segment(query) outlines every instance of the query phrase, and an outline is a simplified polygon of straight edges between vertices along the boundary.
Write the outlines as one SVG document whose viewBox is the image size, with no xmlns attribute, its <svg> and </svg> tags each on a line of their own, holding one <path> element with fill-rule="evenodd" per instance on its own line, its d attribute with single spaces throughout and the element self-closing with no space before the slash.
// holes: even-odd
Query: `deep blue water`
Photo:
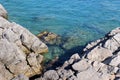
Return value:
<svg viewBox="0 0 120 80">
<path fill-rule="evenodd" d="M 42 31 L 47 30 L 55 33 L 60 35 L 64 37 L 70 37 L 70 39 L 68 43 L 66 43 L 65 47 L 68 49 L 72 49 L 73 47 L 82 46 L 86 44 L 87 42 L 98 39 L 98 38 L 102 37 L 111 30 L 115 28 L 120 26 L 120 0 L 0 0 L 0 3 L 5 7 L 9 14 L 8 13 L 10 21 L 13 21 L 18 23 L 30 30 L 32 33 L 36 34 Z M 50 57 L 54 56 L 53 53 L 56 55 L 63 53 L 61 49 L 54 47 L 50 47 L 50 55 L 46 55 Z"/>
</svg>

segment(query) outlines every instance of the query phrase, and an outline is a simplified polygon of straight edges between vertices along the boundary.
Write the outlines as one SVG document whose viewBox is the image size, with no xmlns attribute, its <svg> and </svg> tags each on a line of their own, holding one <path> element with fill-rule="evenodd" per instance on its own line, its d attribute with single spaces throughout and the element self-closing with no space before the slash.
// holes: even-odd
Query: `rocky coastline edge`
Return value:
<svg viewBox="0 0 120 80">
<path fill-rule="evenodd" d="M 120 80 L 120 29 L 119 27 L 111 31 L 102 38 L 92 42 L 87 45 L 83 50 L 83 54 L 82 58 L 78 53 L 73 54 L 69 59 L 70 60 L 66 60 L 63 65 L 58 67 L 54 69 L 48 70 L 45 72 L 41 74 L 42 70 L 42 63 L 44 56 L 43 58 L 42 54 L 48 52 L 48 48 L 46 44 L 44 43 L 29 31 L 23 27 L 18 24 L 17 24 L 14 22 L 9 22 L 7 19 L 7 12 L 1 4 L 0 5 L 0 80 L 29 80 L 30 77 L 37 75 L 42 75 L 38 78 L 34 79 L 35 80 L 89 80 L 87 79 L 94 80 Z"/>
</svg>

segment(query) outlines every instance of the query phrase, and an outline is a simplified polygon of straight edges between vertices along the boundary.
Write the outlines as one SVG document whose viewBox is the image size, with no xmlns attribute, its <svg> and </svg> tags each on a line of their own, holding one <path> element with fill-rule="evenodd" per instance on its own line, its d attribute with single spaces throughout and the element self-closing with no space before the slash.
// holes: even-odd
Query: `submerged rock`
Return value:
<svg viewBox="0 0 120 80">
<path fill-rule="evenodd" d="M 73 36 L 69 36 L 71 37 L 67 37 L 65 41 L 63 42 L 62 46 L 65 50 L 69 50 L 75 47 L 76 46 L 78 46 L 77 40 L 79 40 Z"/>
<path fill-rule="evenodd" d="M 45 31 L 40 33 L 36 36 L 45 43 L 49 45 L 58 45 L 62 43 L 62 40 L 60 36 L 54 33 Z"/>
<path fill-rule="evenodd" d="M 59 79 L 57 80 L 89 80 L 87 79 L 94 80 L 118 80 L 120 77 L 120 48 L 119 50 L 120 46 L 120 35 L 119 37 L 120 32 L 120 28 L 117 28 L 109 33 L 103 38 L 96 41 L 92 42 L 85 47 L 83 51 L 84 51 L 83 54 L 84 54 L 82 58 L 80 58 L 80 56 L 76 54 L 73 54 L 71 58 L 69 60 L 65 61 L 63 65 L 59 67 L 58 66 L 55 70 L 58 74 L 59 75 Z M 41 76 L 41 77 L 43 80 L 45 76 Z M 45 72 L 46 75 L 48 71 L 49 73 L 49 70 Z M 50 78 L 52 79 L 55 77 Z"/>
</svg>

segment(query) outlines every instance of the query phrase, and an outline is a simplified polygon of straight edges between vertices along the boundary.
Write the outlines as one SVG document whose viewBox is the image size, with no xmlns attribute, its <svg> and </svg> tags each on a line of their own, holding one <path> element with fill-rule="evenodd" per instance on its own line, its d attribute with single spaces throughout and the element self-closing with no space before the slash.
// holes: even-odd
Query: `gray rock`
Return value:
<svg viewBox="0 0 120 80">
<path fill-rule="evenodd" d="M 0 61 L 5 64 L 8 65 L 12 63 L 16 63 L 22 61 L 24 61 L 26 59 L 26 55 L 13 43 L 11 43 L 5 39 L 1 39 L 0 42 Z"/>
<path fill-rule="evenodd" d="M 74 70 L 79 71 L 80 71 L 80 72 L 85 70 L 89 68 L 90 66 L 90 65 L 87 61 L 87 59 L 84 59 L 80 60 L 80 61 L 73 64 L 72 67 Z"/>
<path fill-rule="evenodd" d="M 113 55 L 111 51 L 108 49 L 100 47 L 95 47 L 95 48 L 91 50 L 91 51 L 87 53 L 87 55 L 88 53 L 87 58 L 94 61 L 103 61 L 107 58 Z"/>
<path fill-rule="evenodd" d="M 32 50 L 36 53 L 44 53 L 48 51 L 48 47 L 34 35 L 31 33 L 26 29 L 19 25 L 15 23 L 11 23 L 4 19 L 5 18 L 0 17 L 0 25 L 2 29 L 3 29 L 1 33 L 2 33 L 2 36 L 3 38 L 8 40 L 8 41 L 16 43 L 16 45 L 17 45 L 21 48 L 23 46 L 27 48 L 28 50 Z M 21 43 L 17 44 L 18 40 L 20 42 Z"/>
<path fill-rule="evenodd" d="M 5 19 L 6 17 L 7 19 L 7 13 L 4 9 L 0 3 L 0 80 L 10 80 L 15 76 L 19 75 L 19 76 L 14 79 L 17 80 L 15 79 L 22 80 L 28 80 L 28 78 L 23 77 L 25 76 L 30 77 L 41 73 L 42 70 L 41 63 L 43 60 L 43 56 L 38 53 L 44 53 L 48 51 L 48 47 L 34 35 L 26 29 L 18 24 L 17 24 L 13 22 L 12 23 Z M 20 75 L 21 74 L 22 74 L 24 75 Z"/>
<path fill-rule="evenodd" d="M 29 64 L 31 67 L 31 68 L 34 72 L 33 71 L 32 75 L 35 74 L 33 75 L 37 74 L 40 74 L 42 68 L 39 62 L 38 60 L 37 62 L 37 55 L 33 53 L 31 53 L 27 56 L 27 60 Z"/>
<path fill-rule="evenodd" d="M 67 79 L 69 80 L 77 80 L 77 77 L 74 75 L 73 75 L 69 78 Z"/>
<path fill-rule="evenodd" d="M 69 60 L 65 61 L 63 65 L 61 67 L 57 67 L 56 70 L 59 76 L 59 80 L 89 80 L 87 79 L 94 80 L 114 80 L 120 77 L 120 63 L 119 59 L 120 51 L 119 53 L 120 43 L 120 28 L 116 28 L 118 29 L 113 30 L 107 34 L 104 38 L 100 39 L 89 44 L 88 44 L 84 50 L 85 53 L 83 53 L 84 55 L 81 59 L 78 54 L 73 54 L 70 58 Z M 106 62 L 107 60 L 107 64 Z M 43 79 L 45 79 L 44 77 Z"/>
<path fill-rule="evenodd" d="M 85 70 L 78 73 L 77 75 L 77 80 L 88 80 L 88 79 L 91 79 L 91 80 L 114 80 L 115 76 L 113 71 L 114 69 L 112 69 L 110 68 L 108 69 L 108 66 L 100 62 L 98 62 L 98 61 L 92 62 L 93 66 L 92 66 Z M 112 70 L 112 71 L 111 70 Z M 111 73 L 110 73 L 111 72 Z M 113 72 L 113 73 L 112 73 Z"/>
<path fill-rule="evenodd" d="M 43 53 L 48 51 L 48 49 L 46 45 L 36 37 L 31 33 L 27 30 L 23 30 L 25 31 L 21 34 L 21 41 L 23 44 L 24 45 L 29 49 L 31 49 L 36 53 Z"/>
<path fill-rule="evenodd" d="M 8 80 L 3 76 L 5 75 L 0 74 L 0 79 L 3 80 Z"/>
<path fill-rule="evenodd" d="M 6 69 L 6 65 L 5 67 L 4 64 L 0 62 L 0 80 L 9 80 L 13 78 L 13 74 L 10 73 L 12 72 L 10 72 Z"/>
<path fill-rule="evenodd" d="M 0 53 L 0 80 L 28 80 L 28 78 L 37 74 L 40 74 L 42 67 L 41 68 L 41 63 L 43 59 L 43 56 L 37 53 L 43 53 L 48 51 L 48 47 L 41 41 L 35 36 L 26 29 L 19 25 L 13 22 L 13 23 L 10 22 L 5 19 L 3 19 L 7 17 L 7 13 L 1 5 L 0 6 Z M 48 70 L 39 78 L 35 80 L 89 80 L 87 79 L 94 80 L 112 80 L 116 79 L 120 77 L 120 54 L 119 50 L 120 46 L 120 28 L 116 28 L 110 32 L 103 38 L 89 44 L 88 44 L 84 50 L 84 55 L 82 58 L 77 54 L 72 55 L 69 60 L 65 61 L 65 63 L 60 67 L 58 67 L 54 70 Z M 57 39 L 57 35 L 51 33 L 47 33 L 47 36 L 43 34 L 45 36 L 41 37 L 43 38 L 47 41 L 50 41 L 50 44 L 56 44 Z M 74 39 L 74 37 L 70 37 L 72 38 L 67 41 L 70 42 L 71 42 L 72 39 Z M 105 60 L 108 60 L 109 63 L 105 63 Z M 16 76 L 14 79 L 12 78 L 15 76 Z M 107 59 L 110 57 L 110 60 Z M 64 43 L 63 48 L 65 45 Z"/>
<path fill-rule="evenodd" d="M 117 33 L 117 34 L 113 36 L 113 37 L 109 39 L 105 42 L 104 47 L 112 51 L 113 52 L 115 52 L 118 48 L 119 46 L 120 48 L 120 38 L 119 40 L 120 36 L 120 33 Z"/>
<path fill-rule="evenodd" d="M 113 29 L 112 32 L 111 30 L 109 34 L 108 32 L 108 36 L 113 36 L 117 34 L 118 33 L 120 33 L 120 27 L 119 27 L 115 29 Z"/>
<path fill-rule="evenodd" d="M 71 77 L 74 73 L 73 71 L 69 69 L 70 70 L 60 69 L 58 70 L 57 71 L 58 75 L 59 73 L 60 78 L 63 78 L 61 79 L 65 80 Z"/>
<path fill-rule="evenodd" d="M 11 80 L 28 80 L 30 79 L 26 76 L 22 74 L 19 75 L 13 79 Z"/>
<path fill-rule="evenodd" d="M 44 79 L 47 80 L 55 80 L 59 79 L 58 73 L 54 70 L 50 70 L 44 73 Z"/>
<path fill-rule="evenodd" d="M 76 53 L 72 55 L 68 61 L 69 64 L 71 64 L 75 62 L 76 61 L 80 60 L 81 59 L 78 53 Z"/>
<path fill-rule="evenodd" d="M 103 39 L 99 39 L 88 44 L 83 50 L 85 52 L 89 51 L 88 52 L 90 51 L 88 50 L 93 50 L 91 49 L 100 43 L 100 42 L 104 40 L 104 37 Z"/>
<path fill-rule="evenodd" d="M 100 75 L 93 69 L 91 68 L 89 69 L 88 69 L 77 74 L 77 79 L 75 80 L 89 80 L 87 79 L 94 80 L 100 80 L 98 76 Z M 102 79 L 101 78 L 101 80 L 102 80 Z"/>
<path fill-rule="evenodd" d="M 120 63 L 120 55 L 115 56 L 110 62 L 109 65 L 116 66 L 117 67 Z"/>
<path fill-rule="evenodd" d="M 114 80 L 114 77 L 113 79 L 112 75 L 105 73 L 99 73 L 94 70 L 94 68 L 90 68 L 85 71 L 83 71 L 77 74 L 77 79 L 75 80 L 89 80 L 87 79 L 94 80 Z"/>
</svg>

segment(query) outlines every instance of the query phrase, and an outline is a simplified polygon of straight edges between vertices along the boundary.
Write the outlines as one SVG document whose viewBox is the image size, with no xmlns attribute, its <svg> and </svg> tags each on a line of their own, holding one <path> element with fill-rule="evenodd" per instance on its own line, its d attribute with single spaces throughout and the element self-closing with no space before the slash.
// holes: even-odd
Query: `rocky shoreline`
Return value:
<svg viewBox="0 0 120 80">
<path fill-rule="evenodd" d="M 35 79 L 38 80 L 89 80 L 87 79 L 94 80 L 119 80 L 120 78 L 120 43 L 120 28 L 116 28 L 107 34 L 106 35 L 105 37 L 94 42 L 92 42 L 85 47 L 83 51 L 83 55 L 81 58 L 78 53 L 72 55 L 69 60 L 65 61 L 63 65 L 53 70 L 49 70 L 45 72 L 41 78 Z"/>
<path fill-rule="evenodd" d="M 38 38 L 23 27 L 18 24 L 14 22 L 9 22 L 7 19 L 7 12 L 1 4 L 0 7 L 0 80 L 33 80 L 29 77 L 32 77 L 36 75 L 41 75 L 38 77 L 34 78 L 34 80 L 89 80 L 87 79 L 94 80 L 120 80 L 120 28 L 117 28 L 113 30 L 107 34 L 102 38 L 89 44 L 84 48 L 82 53 L 83 55 L 81 58 L 78 52 L 72 55 L 69 59 L 65 61 L 63 65 L 58 67 L 54 69 L 47 70 L 46 72 L 41 73 L 43 69 L 42 68 L 42 64 L 43 58 L 42 54 L 48 52 L 48 48 L 45 44 L 52 44 L 56 42 L 57 41 L 59 41 L 60 37 L 56 38 L 57 36 L 58 35 L 51 36 L 52 33 L 48 33 L 46 32 L 45 31 L 43 35 L 38 35 L 39 38 Z M 51 39 L 55 38 L 55 41 L 51 41 Z M 44 37 L 47 33 L 48 37 Z M 45 41 L 42 40 L 44 39 Z"/>
<path fill-rule="evenodd" d="M 24 74 L 24 76 L 31 77 L 35 75 L 40 74 L 42 71 L 42 66 L 43 56 L 40 54 L 48 52 L 48 47 L 34 35 L 26 29 L 18 24 L 17 24 L 14 22 L 10 22 L 6 19 L 5 19 L 7 16 L 7 12 L 0 4 L 0 80 L 12 80 L 16 80 L 16 78 L 14 79 L 14 77 L 21 75 L 22 75 L 21 78 Z M 23 80 L 25 79 L 20 79 Z"/>
</svg>

